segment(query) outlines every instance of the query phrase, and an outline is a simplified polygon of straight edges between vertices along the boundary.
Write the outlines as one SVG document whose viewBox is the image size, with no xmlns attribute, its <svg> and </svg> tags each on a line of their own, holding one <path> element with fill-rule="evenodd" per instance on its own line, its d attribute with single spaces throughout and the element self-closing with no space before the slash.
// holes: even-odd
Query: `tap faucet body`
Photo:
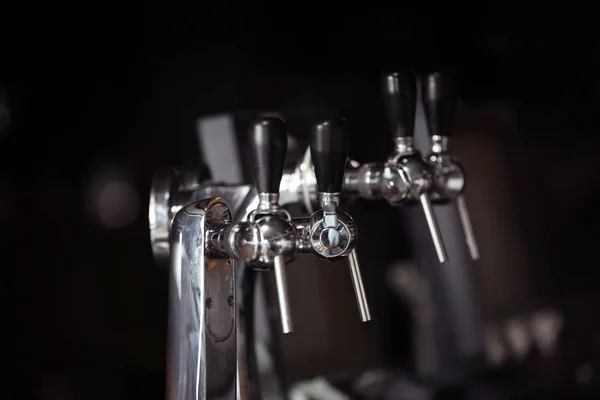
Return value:
<svg viewBox="0 0 600 400">
<path fill-rule="evenodd" d="M 444 136 L 432 136 L 432 143 L 431 150 L 426 159 L 433 169 L 434 183 L 434 189 L 432 192 L 432 200 L 437 203 L 440 202 L 444 203 L 456 200 L 463 192 L 465 187 L 465 172 L 464 168 L 457 158 L 452 155 L 448 150 L 448 138 Z"/>
</svg>

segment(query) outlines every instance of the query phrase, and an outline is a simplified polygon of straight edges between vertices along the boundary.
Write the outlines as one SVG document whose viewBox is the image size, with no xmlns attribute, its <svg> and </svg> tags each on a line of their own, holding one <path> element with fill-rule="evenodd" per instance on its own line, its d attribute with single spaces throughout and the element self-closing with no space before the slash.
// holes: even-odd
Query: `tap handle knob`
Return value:
<svg viewBox="0 0 600 400">
<path fill-rule="evenodd" d="M 434 72 L 423 75 L 421 85 L 423 106 L 430 136 L 443 136 L 448 137 L 451 135 L 458 97 L 458 93 L 456 80 L 452 73 L 442 72 Z"/>
<path fill-rule="evenodd" d="M 319 193 L 341 193 L 348 151 L 348 143 L 346 133 L 345 119 L 337 118 L 320 122 L 313 127 L 310 140 L 310 148 L 311 156 L 314 167 Z"/>
<path fill-rule="evenodd" d="M 258 193 L 279 193 L 279 187 L 283 172 L 285 156 L 287 147 L 287 130 L 285 122 L 279 118 L 270 116 L 268 117 L 261 117 L 252 124 L 250 130 L 250 144 L 253 156 L 254 167 L 254 176 Z"/>
<path fill-rule="evenodd" d="M 412 137 L 414 133 L 417 91 L 416 84 L 416 75 L 412 72 L 407 70 L 402 72 L 396 72 L 385 75 L 383 79 L 383 94 L 384 104 L 389 123 L 393 138 L 408 137 Z"/>
</svg>

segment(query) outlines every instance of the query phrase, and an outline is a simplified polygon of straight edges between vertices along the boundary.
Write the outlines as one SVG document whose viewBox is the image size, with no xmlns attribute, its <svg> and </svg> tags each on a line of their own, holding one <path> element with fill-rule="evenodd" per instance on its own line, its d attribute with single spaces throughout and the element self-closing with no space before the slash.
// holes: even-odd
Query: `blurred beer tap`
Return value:
<svg viewBox="0 0 600 400">
<path fill-rule="evenodd" d="M 413 146 L 417 91 L 416 75 L 408 71 L 385 75 L 383 81 L 383 92 L 384 102 L 395 144 L 395 149 L 385 163 L 369 163 L 361 164 L 351 160 L 346 165 L 340 197 L 342 201 L 355 198 L 372 199 L 384 199 L 394 206 L 419 202 L 423 209 L 439 262 L 443 263 L 448 259 L 443 239 L 432 206 L 430 196 L 434 188 L 434 172 L 432 166 L 424 160 L 419 151 Z M 307 149 L 307 154 L 293 171 L 284 174 L 283 178 L 286 202 L 303 202 L 309 211 L 317 200 L 316 182 L 311 165 L 318 162 L 311 157 Z"/>
<path fill-rule="evenodd" d="M 445 263 L 447 256 L 442 236 L 431 203 L 430 192 L 433 188 L 434 178 L 432 167 L 422 158 L 420 153 L 413 144 L 417 91 L 416 77 L 411 71 L 405 71 L 385 75 L 383 81 L 383 97 L 389 123 L 396 147 L 386 163 L 383 175 L 395 175 L 400 177 L 402 181 L 402 190 L 398 191 L 398 180 L 388 181 L 388 187 L 394 191 L 394 196 L 385 196 L 391 192 L 387 190 L 384 196 L 392 204 L 398 203 L 398 201 L 415 200 L 419 201 L 423 209 L 433 242 L 440 263 Z"/>
<path fill-rule="evenodd" d="M 383 80 L 383 95 L 385 107 L 396 148 L 385 163 L 369 163 L 361 164 L 351 160 L 346 163 L 345 174 L 343 174 L 343 184 L 338 197 L 343 201 L 355 198 L 372 199 L 386 199 L 393 207 L 418 202 L 422 206 L 437 256 L 440 263 L 444 263 L 448 259 L 443 239 L 433 210 L 430 196 L 434 188 L 434 172 L 432 166 L 422 157 L 420 152 L 413 145 L 417 92 L 416 76 L 410 71 L 387 74 Z M 317 195 L 315 173 L 314 168 L 318 162 L 308 151 L 293 171 L 289 171 L 283 175 L 282 184 L 283 198 L 288 202 L 303 202 L 308 210 L 312 210 L 312 204 L 321 200 Z"/>
<path fill-rule="evenodd" d="M 472 259 L 476 261 L 479 257 L 479 252 L 463 192 L 465 187 L 465 170 L 458 160 L 448 152 L 450 136 L 452 132 L 458 95 L 455 78 L 449 73 L 434 72 L 423 75 L 421 85 L 423 106 L 426 118 L 428 130 L 431 138 L 431 148 L 427 158 L 428 162 L 432 166 L 434 174 L 432 197 L 435 202 L 456 201 L 457 206 L 467 245 Z"/>
</svg>

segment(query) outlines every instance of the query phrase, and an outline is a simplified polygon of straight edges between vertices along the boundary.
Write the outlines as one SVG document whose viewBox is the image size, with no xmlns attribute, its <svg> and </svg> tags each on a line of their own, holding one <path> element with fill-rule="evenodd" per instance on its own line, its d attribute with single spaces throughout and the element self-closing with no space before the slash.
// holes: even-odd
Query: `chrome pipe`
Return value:
<svg viewBox="0 0 600 400">
<path fill-rule="evenodd" d="M 201 185 L 185 192 L 181 191 L 183 185 L 173 184 L 178 174 L 169 175 L 169 171 L 157 174 L 151 197 L 150 218 L 153 249 L 159 265 L 169 265 L 170 270 L 167 378 L 167 399 L 261 399 L 261 388 L 259 380 L 257 362 L 254 352 L 255 341 L 254 326 L 256 316 L 254 311 L 255 297 L 265 294 L 255 291 L 257 273 L 238 260 L 223 260 L 220 254 L 213 259 L 202 254 L 207 249 L 199 244 L 204 244 L 208 233 L 229 221 L 245 221 L 249 213 L 258 207 L 258 195 L 251 185 Z M 219 312 L 229 315 L 234 310 L 233 326 L 235 334 L 216 346 L 210 326 L 220 326 L 224 320 L 219 317 Z M 277 371 L 261 371 L 261 375 L 270 381 L 269 393 L 278 398 L 283 398 L 282 381 Z M 214 272 L 224 271 L 224 262 L 233 273 L 226 278 L 234 285 L 232 307 L 225 309 L 221 307 L 231 299 L 223 297 L 224 274 L 213 277 Z M 222 297 L 218 303 L 212 296 L 207 309 L 207 294 L 216 292 Z M 269 351 L 274 352 L 272 338 L 261 338 Z M 220 357 L 209 356 L 217 353 L 225 346 L 228 350 Z M 234 392 L 222 388 L 234 383 Z M 228 346 L 235 345 L 233 354 Z M 223 218 L 227 214 L 234 217 Z M 234 370 L 234 380 L 230 378 Z"/>
<path fill-rule="evenodd" d="M 235 399 L 237 377 L 234 272 L 230 259 L 213 259 L 205 251 L 206 234 L 214 225 L 230 219 L 229 207 L 219 197 L 208 200 L 195 202 L 184 207 L 175 215 L 171 230 L 171 260 L 169 298 L 169 315 L 167 379 L 167 396 L 168 400 L 211 399 Z"/>
</svg>

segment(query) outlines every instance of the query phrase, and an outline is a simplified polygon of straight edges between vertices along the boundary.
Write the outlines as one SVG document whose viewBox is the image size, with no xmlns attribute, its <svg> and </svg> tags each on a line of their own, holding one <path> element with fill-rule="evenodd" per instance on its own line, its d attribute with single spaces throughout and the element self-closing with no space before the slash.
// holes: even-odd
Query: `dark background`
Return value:
<svg viewBox="0 0 600 400">
<path fill-rule="evenodd" d="M 460 79 L 462 100 L 467 104 L 500 104 L 512 110 L 511 129 L 498 149 L 510 171 L 509 187 L 520 201 L 515 206 L 525 238 L 530 267 L 543 302 L 563 309 L 574 330 L 590 336 L 598 282 L 596 249 L 599 229 L 598 118 L 600 79 L 595 31 L 577 32 L 570 28 L 585 24 L 567 17 L 562 7 L 545 7 L 555 18 L 536 18 L 534 22 L 492 24 L 489 18 L 501 16 L 496 8 L 432 13 L 432 5 L 395 10 L 390 8 L 330 11 L 290 4 L 282 16 L 267 7 L 210 6 L 201 10 L 165 9 L 80 8 L 13 10 L 0 14 L 0 100 L 11 123 L 0 133 L 0 215 L 6 307 L 2 324 L 8 376 L 0 397 L 46 399 L 71 389 L 73 398 L 162 398 L 166 325 L 167 273 L 154 267 L 148 238 L 147 199 L 153 173 L 167 165 L 199 165 L 194 121 L 201 115 L 270 109 L 299 110 L 312 115 L 333 107 L 352 117 L 351 155 L 361 161 L 384 158 L 389 150 L 389 137 L 364 133 L 385 131 L 378 86 L 381 72 L 406 65 L 420 69 L 456 67 Z M 108 223 L 100 208 L 112 208 L 110 199 L 101 207 L 97 188 L 114 178 L 128 185 L 130 195 Z M 301 140 L 305 117 L 290 121 Z"/>
</svg>

